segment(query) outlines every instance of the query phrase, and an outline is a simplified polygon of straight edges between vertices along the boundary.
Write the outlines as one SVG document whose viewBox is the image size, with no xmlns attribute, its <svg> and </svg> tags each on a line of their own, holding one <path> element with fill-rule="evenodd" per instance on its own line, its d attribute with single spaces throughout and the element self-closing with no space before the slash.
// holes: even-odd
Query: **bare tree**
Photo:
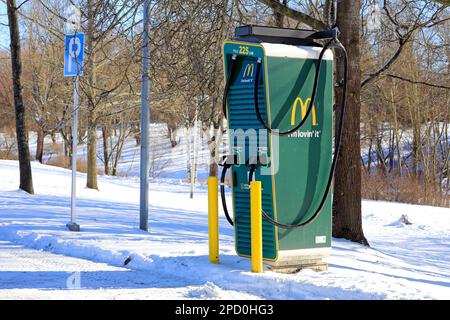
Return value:
<svg viewBox="0 0 450 320">
<path fill-rule="evenodd" d="M 334 191 L 333 236 L 344 238 L 367 245 L 369 245 L 364 235 L 362 227 L 361 202 L 361 176 L 360 153 L 360 111 L 361 105 L 360 98 L 361 82 L 360 57 L 360 34 L 359 21 L 361 4 L 359 0 L 347 1 L 338 1 L 337 9 L 337 25 L 341 33 L 341 40 L 347 51 L 349 62 L 348 78 L 349 76 L 347 105 L 346 109 L 347 115 L 342 132 L 342 143 L 338 157 L 338 165 L 335 172 Z M 342 63 L 337 64 L 337 80 L 342 79 L 344 70 Z M 342 88 L 338 88 L 336 105 L 340 106 Z M 338 108 L 336 118 L 338 119 L 341 112 Z"/>
<path fill-rule="evenodd" d="M 32 194 L 34 193 L 33 187 L 31 166 L 30 161 L 30 155 L 28 141 L 28 133 L 25 118 L 25 107 L 23 102 L 21 78 L 22 72 L 21 54 L 20 35 L 18 22 L 18 18 L 16 2 L 15 0 L 7 0 L 7 10 L 10 34 L 10 43 L 11 61 L 14 96 L 14 101 L 16 121 L 16 134 L 18 151 L 20 174 L 20 189 Z"/>
</svg>

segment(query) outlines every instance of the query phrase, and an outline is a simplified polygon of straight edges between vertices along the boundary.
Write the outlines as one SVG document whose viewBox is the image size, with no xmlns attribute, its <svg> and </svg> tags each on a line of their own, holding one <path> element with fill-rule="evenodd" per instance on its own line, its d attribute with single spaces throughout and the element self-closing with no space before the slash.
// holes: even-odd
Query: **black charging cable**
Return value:
<svg viewBox="0 0 450 320">
<path fill-rule="evenodd" d="M 330 47 L 339 49 L 343 52 L 344 60 L 344 69 L 343 88 L 340 109 L 340 113 L 338 125 L 337 136 L 333 158 L 324 194 L 318 207 L 312 216 L 305 221 L 297 224 L 289 224 L 281 223 L 275 220 L 262 210 L 262 216 L 269 222 L 275 226 L 285 229 L 291 229 L 305 226 L 313 222 L 319 215 L 324 205 L 329 192 L 331 188 L 332 181 L 335 171 L 338 156 L 341 144 L 342 132 L 344 121 L 345 110 L 348 91 L 348 56 L 344 46 L 340 43 L 338 39 L 334 39 Z M 249 182 L 253 181 L 254 174 L 258 166 L 259 165 L 252 165 L 249 174 Z"/>
<path fill-rule="evenodd" d="M 287 131 L 280 131 L 273 129 L 267 125 L 262 116 L 260 111 L 258 99 L 258 95 L 262 63 L 262 59 L 260 57 L 257 61 L 257 66 L 255 75 L 254 96 L 254 108 L 258 119 L 261 124 L 269 133 L 281 136 L 288 135 L 293 133 L 300 129 L 304 124 L 308 118 L 314 105 L 316 96 L 319 79 L 321 65 L 322 63 L 323 57 L 326 51 L 330 47 L 334 40 L 335 39 L 331 39 L 325 44 L 320 53 L 317 62 L 314 81 L 312 93 L 310 103 L 308 107 L 305 115 L 298 125 L 291 129 Z"/>
</svg>

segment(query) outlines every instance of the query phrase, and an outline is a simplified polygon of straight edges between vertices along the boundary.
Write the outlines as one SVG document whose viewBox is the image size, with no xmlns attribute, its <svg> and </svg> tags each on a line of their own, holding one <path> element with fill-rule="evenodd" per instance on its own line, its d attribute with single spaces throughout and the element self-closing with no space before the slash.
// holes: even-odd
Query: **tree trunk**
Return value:
<svg viewBox="0 0 450 320">
<path fill-rule="evenodd" d="M 71 156 L 70 145 L 69 147 L 68 143 L 66 139 L 63 140 L 64 151 L 64 155 L 65 157 L 69 157 L 69 153 Z"/>
<path fill-rule="evenodd" d="M 211 128 L 207 128 L 205 131 L 209 152 L 209 177 L 217 177 L 218 175 L 218 168 L 217 164 L 215 160 L 215 155 L 217 146 L 216 143 L 216 137 L 215 133 L 211 134 Z"/>
<path fill-rule="evenodd" d="M 199 159 L 199 152 L 202 141 L 201 132 L 201 124 L 197 123 L 201 120 L 197 120 L 199 121 L 196 121 L 196 124 L 194 132 L 195 133 L 194 140 L 194 153 L 193 157 L 194 161 L 194 181 L 196 184 L 197 180 L 198 165 Z"/>
<path fill-rule="evenodd" d="M 275 25 L 280 28 L 284 27 L 284 15 L 274 10 Z M 283 0 L 279 2 L 286 6 L 287 4 L 287 0 Z"/>
<path fill-rule="evenodd" d="M 94 112 L 90 112 L 90 115 L 88 119 L 87 147 L 87 188 L 94 189 L 98 190 L 97 177 L 97 160 L 96 162 L 97 146 L 96 148 L 97 140 L 96 131 L 95 116 Z"/>
<path fill-rule="evenodd" d="M 40 128 L 38 128 L 37 133 L 37 139 L 36 156 L 36 160 L 40 162 L 41 163 L 43 163 L 43 156 L 44 142 L 44 138 L 45 136 L 43 130 Z"/>
<path fill-rule="evenodd" d="M 87 43 L 88 53 L 87 66 L 89 87 L 88 92 L 88 108 L 87 131 L 87 188 L 98 189 L 97 178 L 97 163 L 96 155 L 97 151 L 96 146 L 97 141 L 96 130 L 97 121 L 95 109 L 96 107 L 95 102 L 95 73 L 94 36 L 95 21 L 93 0 L 88 0 L 87 4 L 88 10 L 88 18 L 87 16 L 88 24 L 88 34 Z"/>
<path fill-rule="evenodd" d="M 118 166 L 126 139 L 128 135 L 127 132 L 127 125 L 125 124 L 121 124 L 119 132 L 120 133 L 117 142 L 116 146 L 111 149 L 116 149 L 116 151 L 114 155 L 112 167 L 112 175 L 116 177 L 117 173 Z"/>
<path fill-rule="evenodd" d="M 172 148 L 174 148 L 178 143 L 176 139 L 176 129 L 177 129 L 175 124 L 170 122 L 167 123 L 167 128 L 168 132 L 167 133 L 167 137 L 169 138 Z"/>
<path fill-rule="evenodd" d="M 23 103 L 21 79 L 22 68 L 21 59 L 20 37 L 16 5 L 16 0 L 7 0 L 7 10 L 10 34 L 10 46 L 11 56 L 12 74 L 14 97 L 16 128 L 16 133 L 18 153 L 20 174 L 20 184 L 19 188 L 31 194 L 34 194 L 32 179 L 32 173 L 30 161 L 30 155 L 28 141 L 28 135 L 25 118 L 25 107 Z"/>
<path fill-rule="evenodd" d="M 197 117 L 198 109 L 196 109 L 195 116 L 193 131 L 193 141 L 192 150 L 193 156 L 192 154 L 191 171 L 191 184 L 190 197 L 192 200 L 194 193 L 194 187 L 196 180 L 197 157 L 197 153 L 198 147 L 197 149 L 198 142 L 197 137 L 198 139 L 198 124 Z"/>
<path fill-rule="evenodd" d="M 367 172 L 370 176 L 371 165 L 372 163 L 371 159 L 372 149 L 372 139 L 369 140 L 368 158 L 367 168 Z"/>
<path fill-rule="evenodd" d="M 140 128 L 139 126 L 135 126 L 133 130 L 134 130 L 134 137 L 136 142 L 136 146 L 140 146 L 141 144 L 141 133 Z M 114 128 L 114 133 L 116 129 L 117 128 Z"/>
<path fill-rule="evenodd" d="M 109 148 L 108 143 L 110 136 L 109 124 L 102 126 L 103 149 L 104 161 L 104 173 L 105 175 L 109 175 Z"/>
<path fill-rule="evenodd" d="M 214 121 L 212 122 L 213 128 L 213 133 L 211 134 L 209 129 L 206 130 L 207 142 L 209 150 L 210 159 L 209 160 L 209 177 L 218 177 L 218 167 L 220 152 L 220 146 L 222 142 L 222 118 L 218 122 Z"/>
<path fill-rule="evenodd" d="M 368 245 L 362 229 L 361 204 L 361 175 L 360 152 L 360 91 L 361 87 L 360 54 L 360 29 L 359 25 L 360 9 L 360 0 L 343 0 L 338 2 L 337 13 L 337 24 L 341 32 L 341 41 L 347 50 L 349 61 L 349 81 L 348 85 L 349 91 L 346 110 L 346 117 L 342 134 L 342 141 L 335 176 L 333 222 L 333 236 L 346 239 Z M 342 56 L 339 55 L 337 71 L 339 81 L 343 76 L 343 69 Z M 338 88 L 336 95 L 337 106 L 340 106 L 342 88 Z M 338 119 L 340 110 L 337 111 L 336 119 Z"/>
</svg>

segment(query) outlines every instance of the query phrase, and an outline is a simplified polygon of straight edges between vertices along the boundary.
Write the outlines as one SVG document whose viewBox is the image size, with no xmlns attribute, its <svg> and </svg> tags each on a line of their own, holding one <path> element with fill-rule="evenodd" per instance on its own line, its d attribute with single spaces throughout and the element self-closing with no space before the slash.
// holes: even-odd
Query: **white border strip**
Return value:
<svg viewBox="0 0 450 320">
<path fill-rule="evenodd" d="M 322 49 L 321 47 L 303 46 L 298 46 L 282 44 L 266 43 L 260 43 L 264 48 L 266 56 L 275 57 L 295 58 L 300 59 L 318 59 Z M 332 49 L 328 49 L 325 53 L 323 59 L 326 60 L 333 60 L 334 57 Z"/>
<path fill-rule="evenodd" d="M 303 249 L 285 250 L 281 250 L 280 249 L 278 258 L 280 259 L 287 258 L 298 257 L 319 256 L 329 256 L 331 253 L 331 247 L 324 247 L 322 248 L 315 248 Z"/>
</svg>

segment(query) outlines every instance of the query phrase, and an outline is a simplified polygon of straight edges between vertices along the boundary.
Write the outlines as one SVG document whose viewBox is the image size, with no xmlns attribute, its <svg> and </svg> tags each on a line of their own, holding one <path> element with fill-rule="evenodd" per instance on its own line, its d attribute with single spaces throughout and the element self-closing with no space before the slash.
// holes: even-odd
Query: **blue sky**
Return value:
<svg viewBox="0 0 450 320">
<path fill-rule="evenodd" d="M 8 27 L 2 25 L 3 23 L 7 23 L 7 19 L 6 6 L 3 2 L 0 2 L 0 48 L 9 48 L 9 32 Z"/>
</svg>

